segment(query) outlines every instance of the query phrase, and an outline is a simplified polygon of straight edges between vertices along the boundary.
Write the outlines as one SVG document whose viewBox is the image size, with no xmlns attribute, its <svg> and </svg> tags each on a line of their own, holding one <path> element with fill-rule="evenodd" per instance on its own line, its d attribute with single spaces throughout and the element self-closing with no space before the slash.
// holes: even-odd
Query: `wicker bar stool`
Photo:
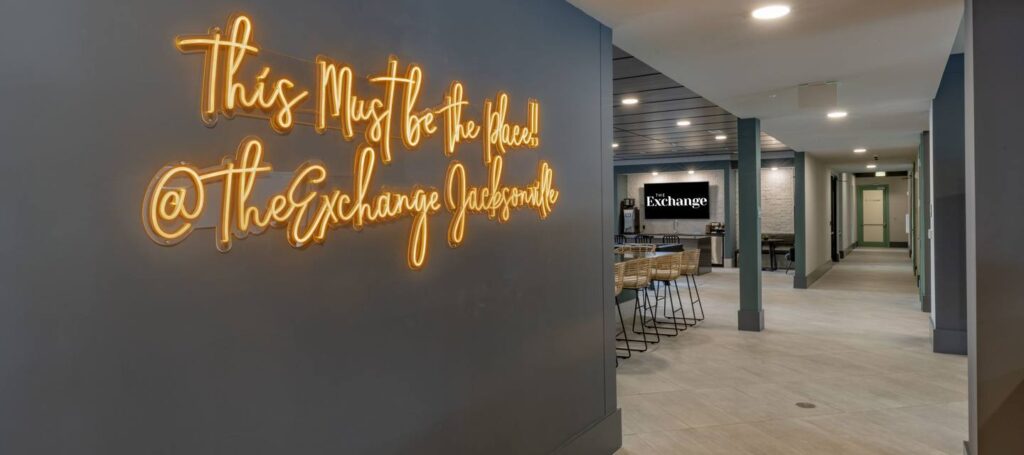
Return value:
<svg viewBox="0 0 1024 455">
<path fill-rule="evenodd" d="M 653 320 L 655 315 L 652 309 L 647 291 L 650 285 L 651 269 L 651 260 L 646 258 L 625 261 L 625 266 L 623 282 L 623 289 L 635 291 L 635 301 L 632 332 L 642 334 L 644 348 L 633 352 L 643 352 L 647 350 L 649 343 L 654 344 L 660 342 L 660 335 L 657 331 L 649 332 L 645 328 L 647 314 Z M 648 339 L 648 334 L 655 337 L 653 341 Z M 638 331 L 638 321 L 640 327 Z"/>
<path fill-rule="evenodd" d="M 699 272 L 700 253 L 699 249 L 684 251 L 685 259 L 685 265 L 683 275 L 686 279 L 691 302 L 691 308 L 693 312 L 693 319 L 694 323 L 704 320 L 704 313 L 697 283 L 696 277 Z M 700 308 L 700 316 L 697 315 L 697 308 Z M 696 299 L 693 298 L 696 293 Z"/>
<path fill-rule="evenodd" d="M 656 329 L 670 329 L 674 331 L 666 336 L 676 336 L 681 331 L 687 328 L 685 321 L 682 326 L 678 323 L 681 318 L 674 317 L 676 311 L 675 300 L 672 296 L 671 289 L 671 284 L 682 275 L 682 262 L 676 258 L 682 253 L 676 253 L 659 256 L 653 259 L 651 280 L 654 285 L 655 295 L 655 314 L 657 314 L 657 307 L 660 301 L 664 303 L 662 307 L 663 321 L 654 320 L 647 327 Z M 664 296 L 660 295 L 659 289 L 664 289 Z M 679 299 L 680 309 L 683 303 Z"/>
<path fill-rule="evenodd" d="M 624 341 L 626 345 L 625 349 L 616 346 L 616 365 L 618 365 L 618 359 L 628 359 L 634 351 L 630 344 L 631 341 L 638 342 L 642 340 L 633 340 L 629 338 L 622 313 L 619 297 L 624 287 L 625 263 L 615 263 L 614 271 L 615 295 L 615 304 L 619 318 L 621 331 L 616 334 L 616 341 Z M 625 351 L 625 354 L 620 354 L 621 351 Z M 618 338 L 620 334 L 623 338 Z"/>
</svg>

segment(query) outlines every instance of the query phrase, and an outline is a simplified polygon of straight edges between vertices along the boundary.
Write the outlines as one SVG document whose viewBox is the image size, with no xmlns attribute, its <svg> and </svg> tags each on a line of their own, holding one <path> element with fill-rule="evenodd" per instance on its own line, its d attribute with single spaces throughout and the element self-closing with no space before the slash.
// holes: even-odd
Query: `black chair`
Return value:
<svg viewBox="0 0 1024 455">
<path fill-rule="evenodd" d="M 787 264 L 784 273 L 788 274 L 792 267 L 795 261 L 796 247 L 791 245 L 785 255 L 785 259 L 787 260 Z"/>
<path fill-rule="evenodd" d="M 662 243 L 669 244 L 677 244 L 681 243 L 681 238 L 677 235 L 665 235 L 664 237 L 663 235 Z"/>
<path fill-rule="evenodd" d="M 619 245 L 627 243 L 626 237 L 627 236 L 619 234 L 621 235 L 615 235 L 614 238 L 614 243 Z"/>
<path fill-rule="evenodd" d="M 636 237 L 636 243 L 638 243 L 645 244 L 643 243 L 649 244 L 654 243 L 654 239 L 653 236 L 649 235 L 639 235 L 637 236 Z"/>
</svg>

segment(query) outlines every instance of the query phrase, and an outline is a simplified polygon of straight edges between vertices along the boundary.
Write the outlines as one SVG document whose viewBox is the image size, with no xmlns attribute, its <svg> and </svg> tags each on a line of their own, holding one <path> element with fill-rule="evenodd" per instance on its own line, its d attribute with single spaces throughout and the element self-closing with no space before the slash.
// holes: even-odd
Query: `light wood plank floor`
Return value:
<svg viewBox="0 0 1024 455">
<path fill-rule="evenodd" d="M 698 278 L 707 316 L 706 322 L 627 360 L 618 368 L 618 400 L 623 412 L 623 447 L 617 455 L 642 454 L 960 454 L 967 435 L 967 374 L 966 357 L 931 353 L 929 315 L 920 311 L 908 251 L 861 248 L 837 265 L 809 290 L 792 290 L 792 275 L 765 271 L 763 296 L 767 331 L 757 333 L 737 331 L 738 274 L 735 269 L 719 269 Z M 799 408 L 795 403 L 813 403 L 815 408 Z M 624 303 L 624 314 L 632 308 L 631 303 Z"/>
</svg>

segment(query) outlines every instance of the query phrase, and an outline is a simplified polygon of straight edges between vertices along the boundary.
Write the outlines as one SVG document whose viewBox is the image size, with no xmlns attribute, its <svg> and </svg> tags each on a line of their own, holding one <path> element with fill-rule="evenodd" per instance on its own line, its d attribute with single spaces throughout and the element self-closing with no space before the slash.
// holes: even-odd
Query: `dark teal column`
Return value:
<svg viewBox="0 0 1024 455">
<path fill-rule="evenodd" d="M 930 133 L 926 131 L 921 134 L 917 163 L 917 191 L 916 196 L 920 204 L 917 214 L 917 225 L 916 232 L 917 249 L 916 253 L 920 304 L 923 312 L 931 312 L 930 288 L 931 278 L 931 271 L 929 253 L 930 200 Z"/>
<path fill-rule="evenodd" d="M 794 259 L 794 289 L 807 289 L 806 244 L 806 181 L 805 152 L 794 152 L 794 172 L 795 176 L 794 199 L 794 248 L 796 252 Z"/>
<path fill-rule="evenodd" d="M 761 253 L 760 176 L 761 170 L 760 119 L 750 119 L 737 119 L 739 164 L 738 168 L 739 192 L 738 202 L 740 227 L 739 231 L 740 251 L 739 259 L 740 275 L 740 308 L 738 314 L 738 329 L 746 331 L 761 331 L 765 328 L 762 301 Z"/>
<path fill-rule="evenodd" d="M 723 176 L 725 201 L 724 208 L 725 212 L 724 217 L 725 232 L 723 240 L 723 265 L 735 266 L 732 262 L 733 255 L 735 251 L 735 237 L 736 233 L 732 218 L 733 218 L 733 202 L 731 184 L 732 186 L 732 168 L 731 161 L 726 161 L 723 167 L 724 177 Z"/>
<path fill-rule="evenodd" d="M 934 291 L 931 300 L 933 304 L 933 350 L 940 353 L 967 354 L 966 254 L 965 193 L 965 115 L 964 54 L 955 54 L 950 56 L 935 97 L 932 102 L 931 158 L 930 167 L 932 211 L 932 247 L 937 254 L 929 257 L 933 265 L 931 285 Z"/>
</svg>

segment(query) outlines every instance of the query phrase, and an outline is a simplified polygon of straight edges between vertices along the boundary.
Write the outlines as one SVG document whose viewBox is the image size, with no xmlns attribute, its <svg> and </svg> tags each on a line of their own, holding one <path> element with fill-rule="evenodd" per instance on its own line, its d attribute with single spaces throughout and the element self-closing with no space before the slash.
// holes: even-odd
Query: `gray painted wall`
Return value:
<svg viewBox="0 0 1024 455">
<path fill-rule="evenodd" d="M 805 265 L 806 286 L 796 286 L 801 287 L 809 286 L 825 271 L 831 266 L 830 225 L 830 182 L 831 170 L 819 159 L 805 152 L 804 157 L 804 207 L 805 213 L 804 228 L 805 241 L 802 253 L 798 250 L 797 255 L 803 254 Z M 795 280 L 795 284 L 799 284 L 799 280 Z"/>
<path fill-rule="evenodd" d="M 1024 321 L 1024 279 L 1024 245 L 1021 241 L 1021 227 L 1024 223 L 1024 183 L 1019 176 L 1024 166 L 1024 156 L 1021 152 L 1020 108 L 1024 103 L 1024 86 L 1020 83 L 1024 68 L 1021 47 L 1024 37 L 1024 4 L 1018 0 L 969 0 L 966 22 L 966 148 L 967 292 L 968 300 L 970 427 L 971 453 L 975 455 L 1024 454 L 1024 433 L 1020 430 L 1024 417 L 1024 348 L 1020 334 Z"/>
<path fill-rule="evenodd" d="M 609 30 L 561 0 L 403 0 L 375 2 L 252 2 L 19 2 L 5 5 L 0 25 L 3 46 L 0 86 L 7 107 L 0 115 L 0 191 L 8 196 L 0 223 L 0 404 L 0 454 L 189 454 L 436 453 L 540 454 L 551 452 L 615 411 L 614 362 L 609 348 L 611 212 Z M 431 219 L 429 263 L 418 273 L 404 264 L 408 220 L 356 231 L 335 230 L 324 245 L 295 251 L 277 230 L 236 242 L 229 255 L 216 252 L 211 231 L 197 232 L 175 248 L 161 248 L 148 239 L 140 223 L 140 202 L 151 177 L 162 165 L 179 159 L 213 166 L 250 133 L 262 137 L 275 168 L 289 171 L 308 158 L 321 159 L 344 182 L 349 180 L 354 144 L 301 127 L 286 137 L 270 132 L 265 122 L 239 118 L 205 129 L 197 116 L 202 58 L 177 52 L 171 38 L 223 24 L 238 7 L 251 14 L 256 24 L 256 40 L 263 48 L 311 59 L 319 52 L 353 64 L 360 76 L 384 70 L 389 52 L 422 65 L 426 73 L 423 99 L 439 101 L 450 80 L 461 79 L 475 107 L 502 88 L 513 97 L 512 118 L 522 118 L 528 96 L 542 102 L 541 149 L 512 152 L 506 159 L 504 181 L 514 183 L 532 180 L 538 158 L 550 161 L 562 192 L 554 213 L 542 223 L 533 212 L 519 211 L 504 226 L 472 215 L 463 247 L 449 250 L 445 238 L 446 213 Z M 377 185 L 443 185 L 445 160 L 438 135 L 412 153 L 398 147 L 395 162 L 379 172 Z M 478 142 L 460 148 L 473 182 L 485 181 Z M 278 71 L 312 76 L 311 64 L 280 57 L 270 60 Z M 604 448 L 586 453 L 610 453 L 620 434 L 617 424 L 603 426 Z"/>
<path fill-rule="evenodd" d="M 965 255 L 964 166 L 964 92 L 963 53 L 950 56 L 937 93 L 932 103 L 931 160 L 933 237 L 932 242 L 934 273 L 932 300 L 934 321 L 933 348 L 936 352 L 966 354 L 966 291 L 964 277 L 966 273 Z"/>
</svg>

